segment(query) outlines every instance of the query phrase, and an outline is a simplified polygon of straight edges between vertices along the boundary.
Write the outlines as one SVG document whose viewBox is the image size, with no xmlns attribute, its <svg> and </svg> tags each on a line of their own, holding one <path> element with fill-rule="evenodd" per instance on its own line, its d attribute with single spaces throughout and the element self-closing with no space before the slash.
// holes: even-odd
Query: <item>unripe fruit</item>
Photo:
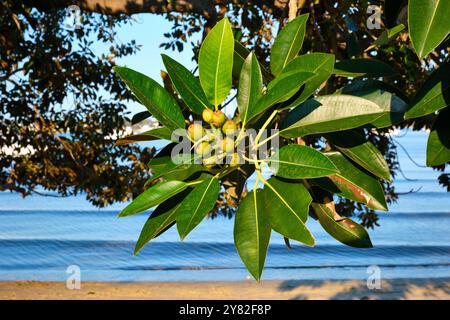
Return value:
<svg viewBox="0 0 450 320">
<path fill-rule="evenodd" d="M 222 150 L 226 153 L 232 153 L 234 150 L 234 140 L 230 138 L 224 138 L 222 141 Z"/>
<path fill-rule="evenodd" d="M 232 120 L 228 120 L 223 124 L 222 128 L 222 132 L 226 135 L 232 135 L 236 133 L 237 127 L 234 121 Z"/>
<path fill-rule="evenodd" d="M 196 141 L 200 139 L 204 136 L 205 132 L 204 128 L 199 124 L 194 123 L 189 126 L 187 130 L 188 132 L 189 137 L 193 140 Z"/>
<path fill-rule="evenodd" d="M 202 117 L 205 122 L 210 123 L 212 122 L 214 114 L 214 111 L 208 108 L 205 108 L 202 113 Z"/>
<path fill-rule="evenodd" d="M 224 113 L 222 111 L 218 110 L 216 111 L 215 111 L 212 118 L 212 122 L 211 123 L 216 127 L 221 127 L 224 123 L 226 121 L 226 117 Z"/>
<path fill-rule="evenodd" d="M 211 146 L 208 142 L 204 141 L 205 142 L 201 142 L 195 149 L 196 153 L 199 155 L 204 156 L 208 156 L 211 154 L 211 150 L 212 150 Z"/>
<path fill-rule="evenodd" d="M 217 164 L 217 160 L 216 156 L 212 156 L 210 157 L 205 159 L 204 158 L 202 162 L 204 166 L 209 167 L 207 168 L 211 168 L 213 167 Z"/>
<path fill-rule="evenodd" d="M 230 166 L 232 166 L 233 167 L 238 165 L 240 161 L 240 159 L 238 153 L 234 153 L 231 158 L 230 162 Z"/>
</svg>

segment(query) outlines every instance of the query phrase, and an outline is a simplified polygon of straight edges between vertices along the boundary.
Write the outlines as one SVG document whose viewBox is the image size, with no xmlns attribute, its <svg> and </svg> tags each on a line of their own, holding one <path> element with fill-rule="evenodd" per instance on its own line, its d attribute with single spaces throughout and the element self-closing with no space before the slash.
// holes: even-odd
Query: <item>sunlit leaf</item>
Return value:
<svg viewBox="0 0 450 320">
<path fill-rule="evenodd" d="M 340 151 L 356 163 L 375 175 L 387 181 L 391 181 L 389 166 L 388 165 L 382 154 L 370 141 L 366 140 L 364 136 L 358 132 L 353 130 L 353 131 L 334 132 L 326 135 L 327 139 Z"/>
<path fill-rule="evenodd" d="M 280 136 L 292 138 L 300 137 L 311 134 L 331 132 L 355 128 L 371 122 L 379 118 L 384 110 L 372 101 L 355 96 L 345 95 L 330 95 L 328 96 L 322 96 L 315 99 L 311 99 L 290 111 L 290 113 L 282 120 Z"/>
<path fill-rule="evenodd" d="M 241 120 L 245 127 L 247 120 L 247 116 L 249 109 L 253 108 L 262 95 L 262 84 L 263 86 L 262 76 L 258 61 L 254 53 L 251 53 L 246 59 L 241 72 L 238 91 L 237 102 Z"/>
<path fill-rule="evenodd" d="M 199 56 L 199 70 L 200 82 L 203 89 L 209 102 L 217 107 L 223 102 L 231 90 L 232 82 L 233 55 L 234 51 L 234 42 L 233 33 L 228 19 L 224 18 L 210 31 L 204 40 L 200 49 Z"/>
<path fill-rule="evenodd" d="M 234 240 L 239 256 L 248 270 L 255 279 L 259 280 L 263 270 L 271 233 L 270 222 L 261 195 L 262 190 L 258 189 L 253 191 L 243 198 L 236 213 L 234 228 Z"/>
<path fill-rule="evenodd" d="M 420 0 L 409 0 L 408 9 L 408 14 L 409 32 L 413 46 L 417 54 L 421 59 L 428 55 L 432 51 L 443 41 L 450 31 L 449 15 L 450 9 L 450 1 L 446 0 L 430 0 L 426 1 Z"/>
<path fill-rule="evenodd" d="M 338 152 L 327 153 L 328 157 L 340 171 L 340 172 L 325 178 L 314 180 L 314 183 L 320 187 L 331 192 L 348 199 L 365 204 L 370 209 L 387 211 L 388 209 L 383 189 L 378 180 L 365 173 L 351 163 L 352 162 Z"/>
<path fill-rule="evenodd" d="M 180 181 L 168 181 L 159 183 L 149 188 L 142 193 L 136 198 L 126 207 L 123 209 L 119 215 L 119 217 L 123 217 L 133 215 L 142 212 L 155 206 L 170 198 L 186 189 L 189 185 L 188 183 Z"/>
<path fill-rule="evenodd" d="M 215 177 L 210 177 L 210 178 L 197 185 L 182 202 L 180 206 L 177 210 L 177 228 L 181 239 L 184 239 L 204 218 L 213 208 L 219 195 L 220 187 L 219 180 Z"/>
<path fill-rule="evenodd" d="M 313 202 L 312 207 L 317 216 L 320 223 L 324 229 L 328 233 L 334 238 L 342 243 L 352 247 L 363 248 L 371 248 L 372 244 L 369 236 L 365 228 L 348 218 L 340 216 L 336 211 L 333 201 L 329 200 L 322 203 Z"/>
<path fill-rule="evenodd" d="M 114 70 L 128 86 L 138 99 L 159 122 L 169 129 L 175 130 L 176 129 L 185 127 L 185 121 L 180 109 L 175 99 L 159 84 L 155 81 L 141 73 L 125 67 L 121 67 L 115 66 Z"/>
<path fill-rule="evenodd" d="M 273 155 L 268 160 L 269 168 L 276 176 L 289 179 L 302 179 L 328 176 L 336 173 L 338 170 L 334 164 L 324 155 L 320 152 L 307 146 L 291 144 L 292 145 L 287 145 L 281 148 Z"/>
<path fill-rule="evenodd" d="M 311 196 L 306 188 L 302 183 L 289 181 L 283 181 L 274 177 L 265 182 L 264 190 L 261 192 L 265 205 L 265 209 L 268 213 L 272 229 L 290 239 L 296 240 L 312 247 L 315 243 L 315 239 L 307 228 L 305 224 L 308 216 L 309 206 L 312 200 Z"/>
<path fill-rule="evenodd" d="M 168 56 L 163 54 L 162 56 L 164 64 L 175 89 L 189 108 L 194 112 L 198 114 L 202 114 L 202 111 L 206 108 L 210 108 L 211 106 L 207 99 L 198 79 L 187 69 L 182 65 Z"/>
<path fill-rule="evenodd" d="M 427 166 L 437 166 L 442 165 L 450 161 L 450 109 L 446 108 L 440 112 L 434 124 L 428 140 L 427 147 Z"/>
<path fill-rule="evenodd" d="M 277 36 L 273 45 L 272 48 L 270 64 L 271 70 L 274 75 L 280 74 L 283 69 L 291 60 L 297 56 L 303 44 L 306 30 L 306 25 L 309 15 L 304 13 L 288 23 L 280 32 Z"/>
</svg>

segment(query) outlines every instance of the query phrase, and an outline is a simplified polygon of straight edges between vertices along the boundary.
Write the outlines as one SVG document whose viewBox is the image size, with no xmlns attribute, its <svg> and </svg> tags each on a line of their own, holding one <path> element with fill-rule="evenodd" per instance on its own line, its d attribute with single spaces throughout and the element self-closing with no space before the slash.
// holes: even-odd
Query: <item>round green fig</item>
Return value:
<svg viewBox="0 0 450 320">
<path fill-rule="evenodd" d="M 226 119 L 227 119 L 225 115 L 222 111 L 218 110 L 216 111 L 215 111 L 213 115 L 211 124 L 215 126 L 216 127 L 220 127 L 225 123 Z"/>
<path fill-rule="evenodd" d="M 208 108 L 205 108 L 202 113 L 202 117 L 205 122 L 209 124 L 212 122 L 214 114 L 214 111 Z"/>
<path fill-rule="evenodd" d="M 192 140 L 197 141 L 203 137 L 205 133 L 205 131 L 203 127 L 199 124 L 195 123 L 189 126 L 187 130 L 189 136 Z"/>
<path fill-rule="evenodd" d="M 236 133 L 237 129 L 237 127 L 234 121 L 232 120 L 228 120 L 223 124 L 222 128 L 222 132 L 226 135 L 233 135 Z"/>
<path fill-rule="evenodd" d="M 211 150 L 212 150 L 211 146 L 208 142 L 204 141 L 205 142 L 201 142 L 195 149 L 195 152 L 199 155 L 204 156 L 208 156 L 211 154 Z"/>
</svg>

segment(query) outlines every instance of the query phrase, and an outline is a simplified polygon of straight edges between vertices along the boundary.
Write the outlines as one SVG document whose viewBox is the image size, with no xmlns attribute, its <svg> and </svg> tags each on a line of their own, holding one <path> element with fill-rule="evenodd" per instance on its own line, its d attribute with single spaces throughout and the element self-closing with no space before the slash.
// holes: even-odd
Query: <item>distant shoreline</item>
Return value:
<svg viewBox="0 0 450 320">
<path fill-rule="evenodd" d="M 162 299 L 207 299 L 230 300 L 248 299 L 252 300 L 267 299 L 297 299 L 301 300 L 326 299 L 406 299 L 410 300 L 423 299 L 433 299 L 450 300 L 450 278 L 434 278 L 432 279 L 390 279 L 382 280 L 380 289 L 369 290 L 364 280 L 286 280 L 270 280 L 259 283 L 249 280 L 245 281 L 193 282 L 83 282 L 79 290 L 68 290 L 63 282 L 17 281 L 8 281 L 0 282 L 0 300 L 19 299 L 43 300 L 52 299 Z"/>
</svg>

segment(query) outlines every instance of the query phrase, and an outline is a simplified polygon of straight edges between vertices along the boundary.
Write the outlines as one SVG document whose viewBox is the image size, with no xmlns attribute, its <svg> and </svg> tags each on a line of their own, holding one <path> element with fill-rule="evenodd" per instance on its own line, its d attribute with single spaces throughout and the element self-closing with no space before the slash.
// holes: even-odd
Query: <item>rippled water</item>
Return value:
<svg viewBox="0 0 450 320">
<path fill-rule="evenodd" d="M 64 199 L 33 197 L 22 200 L 18 195 L 0 192 L 0 280 L 30 279 L 35 280 L 63 280 L 67 278 L 66 270 L 69 265 L 80 265 L 83 280 L 130 281 L 157 280 L 173 281 L 178 280 L 240 280 L 249 276 L 242 264 L 232 243 L 233 221 L 223 218 L 205 221 L 189 235 L 184 242 L 180 242 L 174 227 L 142 250 L 137 257 L 132 256 L 133 247 L 147 214 L 121 219 L 115 218 L 122 205 L 100 210 L 93 208 L 81 197 Z M 396 189 L 401 192 L 421 188 L 419 192 L 402 196 L 399 202 L 391 206 L 391 213 L 380 213 L 380 228 L 369 231 L 375 247 L 371 249 L 353 249 L 340 244 L 326 234 L 316 222 L 310 219 L 308 226 L 316 237 L 317 247 L 309 248 L 296 243 L 291 251 L 285 247 L 282 237 L 273 232 L 263 279 L 327 279 L 366 278 L 367 266 L 378 265 L 384 278 L 413 278 L 450 277 L 450 195 L 437 185 L 435 172 L 413 166 L 401 152 L 401 162 L 406 177 L 418 180 L 408 181 L 401 177 L 396 180 Z M 411 149 L 416 161 L 424 163 L 425 135 L 420 133 L 397 139 Z"/>
</svg>

